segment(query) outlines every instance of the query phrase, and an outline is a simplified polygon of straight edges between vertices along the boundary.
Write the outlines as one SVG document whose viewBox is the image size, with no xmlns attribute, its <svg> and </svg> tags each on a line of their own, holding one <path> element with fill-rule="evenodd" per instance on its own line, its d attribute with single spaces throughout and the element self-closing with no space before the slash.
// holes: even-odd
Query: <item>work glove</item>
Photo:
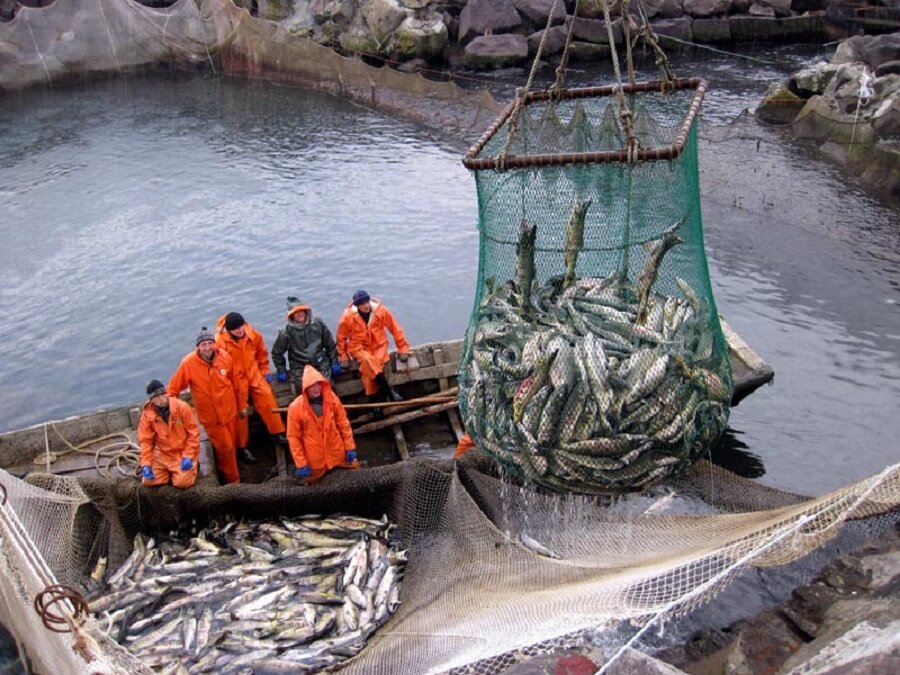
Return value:
<svg viewBox="0 0 900 675">
<path fill-rule="evenodd" d="M 147 465 L 143 465 L 141 470 L 141 474 L 144 479 L 151 480 L 155 479 L 151 466 Z"/>
<path fill-rule="evenodd" d="M 190 471 L 193 467 L 193 463 L 191 459 L 187 457 L 183 457 L 181 460 L 181 471 Z"/>
<path fill-rule="evenodd" d="M 354 462 L 357 458 L 357 452 L 354 450 L 347 450 L 345 453 L 345 460 L 348 464 Z"/>
<path fill-rule="evenodd" d="M 408 353 L 400 353 L 399 352 L 398 357 L 401 362 L 407 362 L 409 355 Z"/>
<path fill-rule="evenodd" d="M 312 473 L 311 467 L 307 465 L 307 466 L 300 467 L 296 468 L 294 474 L 296 478 L 308 478 Z"/>
<path fill-rule="evenodd" d="M 271 384 L 273 380 L 273 377 L 271 373 L 266 373 L 268 374 L 263 375 L 263 377 L 267 383 Z"/>
<path fill-rule="evenodd" d="M 288 373 L 285 371 L 279 371 L 277 374 L 277 381 L 280 383 L 284 383 L 288 381 Z"/>
<path fill-rule="evenodd" d="M 340 363 L 335 362 L 331 364 L 331 371 L 333 376 L 341 375 L 342 371 L 342 367 Z"/>
</svg>

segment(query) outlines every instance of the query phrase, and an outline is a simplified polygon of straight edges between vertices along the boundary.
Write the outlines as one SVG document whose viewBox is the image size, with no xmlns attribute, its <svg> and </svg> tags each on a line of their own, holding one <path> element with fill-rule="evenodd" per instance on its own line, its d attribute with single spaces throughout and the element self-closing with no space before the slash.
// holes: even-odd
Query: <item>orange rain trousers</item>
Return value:
<svg viewBox="0 0 900 675">
<path fill-rule="evenodd" d="M 140 447 L 140 466 L 150 465 L 155 479 L 141 479 L 144 486 L 155 486 L 171 483 L 178 488 L 188 488 L 194 485 L 197 477 L 200 448 L 200 432 L 191 407 L 186 403 L 176 398 L 169 397 L 169 418 L 167 423 L 149 400 L 144 406 L 138 428 L 138 439 Z M 189 458 L 194 463 L 190 471 L 181 471 L 181 461 L 183 457 Z"/>
<path fill-rule="evenodd" d="M 378 392 L 378 386 L 375 382 L 375 378 L 384 371 L 384 366 L 389 360 L 389 344 L 387 334 L 388 330 L 393 336 L 398 352 L 407 353 L 411 350 L 405 333 L 390 311 L 377 300 L 371 300 L 371 312 L 368 323 L 363 319 L 355 305 L 349 305 L 341 319 L 338 331 L 338 350 L 346 341 L 346 350 L 359 365 L 361 377 L 367 396 Z"/>
<path fill-rule="evenodd" d="M 303 371 L 302 384 L 303 393 L 292 401 L 288 409 L 287 435 L 294 463 L 297 468 L 308 466 L 315 472 L 326 471 L 338 466 L 351 467 L 359 464 L 345 462 L 345 451 L 355 450 L 355 442 L 346 412 L 339 398 L 332 390 L 330 382 L 311 365 L 306 365 Z M 322 416 L 317 415 L 310 404 L 307 389 L 316 382 L 322 384 Z"/>
<path fill-rule="evenodd" d="M 245 336 L 236 340 L 224 327 L 226 315 L 221 316 L 217 323 L 216 343 L 220 350 L 225 351 L 233 358 L 236 388 L 235 393 L 239 410 L 245 409 L 250 401 L 271 435 L 285 434 L 285 426 L 280 414 L 272 411 L 278 406 L 270 385 L 265 381 L 264 376 L 269 373 L 269 355 L 263 337 L 248 323 L 244 323 Z M 244 449 L 249 443 L 249 417 L 239 417 L 236 424 L 236 446 Z"/>
<path fill-rule="evenodd" d="M 167 387 L 170 396 L 176 397 L 190 385 L 192 399 L 198 418 L 214 448 L 218 471 L 226 483 L 238 483 L 240 479 L 236 458 L 236 431 L 237 411 L 232 358 L 222 350 L 218 349 L 211 363 L 205 361 L 196 351 L 185 356 L 173 375 Z"/>
</svg>

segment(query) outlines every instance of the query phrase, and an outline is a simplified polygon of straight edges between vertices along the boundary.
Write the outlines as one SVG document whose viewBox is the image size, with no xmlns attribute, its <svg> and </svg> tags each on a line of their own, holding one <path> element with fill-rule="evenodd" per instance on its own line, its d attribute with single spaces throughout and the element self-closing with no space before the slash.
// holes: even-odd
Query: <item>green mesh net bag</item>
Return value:
<svg viewBox="0 0 900 675">
<path fill-rule="evenodd" d="M 697 79 L 642 83 L 622 87 L 596 87 L 527 93 L 519 97 L 469 151 L 463 163 L 475 172 L 479 206 L 480 254 L 476 295 L 460 371 L 460 407 L 466 428 L 478 445 L 514 474 L 553 489 L 589 493 L 622 492 L 658 482 L 683 469 L 711 448 L 726 427 L 732 390 L 730 363 L 710 284 L 702 230 L 698 174 L 696 126 L 706 82 Z"/>
</svg>

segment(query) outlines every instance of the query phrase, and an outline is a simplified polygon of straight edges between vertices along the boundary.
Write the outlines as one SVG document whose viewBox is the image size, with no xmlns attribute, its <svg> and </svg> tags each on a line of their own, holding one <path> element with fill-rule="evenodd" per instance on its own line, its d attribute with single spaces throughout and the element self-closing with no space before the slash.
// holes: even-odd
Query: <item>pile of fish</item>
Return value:
<svg viewBox="0 0 900 675">
<path fill-rule="evenodd" d="M 576 266 L 582 247 L 585 216 L 591 201 L 575 202 L 566 230 L 563 261 L 565 272 L 540 285 L 535 282 L 534 253 L 536 227 L 523 222 L 518 240 L 516 279 L 499 284 L 489 280 L 468 338 L 468 359 L 460 385 L 466 426 L 479 445 L 507 467 L 530 480 L 561 491 L 617 492 L 661 481 L 709 449 L 726 427 L 731 395 L 730 364 L 709 306 L 685 280 L 674 276 L 675 295 L 653 290 L 664 255 L 681 242 L 678 222 L 642 246 L 647 256 L 636 284 L 620 271 L 604 277 L 577 277 Z"/>
<path fill-rule="evenodd" d="M 159 542 L 137 535 L 131 555 L 88 599 L 91 612 L 119 643 L 148 665 L 167 673 L 286 673 L 309 672 L 329 667 L 359 652 L 375 629 L 387 620 L 399 604 L 400 583 L 406 558 L 390 534 L 394 526 L 386 520 L 347 517 L 286 519 L 273 522 L 231 522 L 221 528 L 213 525 L 189 540 Z M 101 585 L 105 566 L 102 558 L 88 583 Z"/>
</svg>

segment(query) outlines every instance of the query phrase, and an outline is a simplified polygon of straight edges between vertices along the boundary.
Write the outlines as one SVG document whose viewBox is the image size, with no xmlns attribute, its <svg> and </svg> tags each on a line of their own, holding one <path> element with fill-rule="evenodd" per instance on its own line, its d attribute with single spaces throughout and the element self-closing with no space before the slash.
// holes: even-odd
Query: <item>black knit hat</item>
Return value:
<svg viewBox="0 0 900 675">
<path fill-rule="evenodd" d="M 206 341 L 215 341 L 215 336 L 209 332 L 206 326 L 203 326 L 200 331 L 196 339 L 196 346 L 199 346 L 200 343 Z"/>
<path fill-rule="evenodd" d="M 246 323 L 241 314 L 236 312 L 230 312 L 225 316 L 224 326 L 226 330 L 231 331 L 236 330 Z"/>
<path fill-rule="evenodd" d="M 160 380 L 153 379 L 147 386 L 146 391 L 149 399 L 155 398 L 155 397 L 166 393 L 166 389 L 164 384 Z"/>
<path fill-rule="evenodd" d="M 357 306 L 366 302 L 370 300 L 369 294 L 364 290 L 360 289 L 355 292 L 352 297 L 352 303 Z"/>
</svg>

